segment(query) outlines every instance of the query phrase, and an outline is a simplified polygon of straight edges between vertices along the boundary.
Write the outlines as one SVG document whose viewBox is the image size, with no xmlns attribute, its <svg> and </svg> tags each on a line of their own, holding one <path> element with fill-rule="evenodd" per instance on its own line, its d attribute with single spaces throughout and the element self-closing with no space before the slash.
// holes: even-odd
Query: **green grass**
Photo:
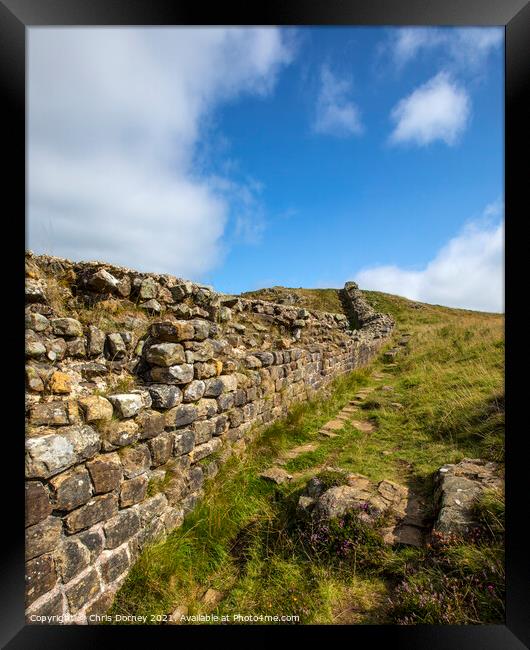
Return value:
<svg viewBox="0 0 530 650">
<path fill-rule="evenodd" d="M 297 307 L 333 313 L 343 313 L 343 309 L 337 289 L 315 289 L 274 287 L 272 288 L 264 289 L 248 292 L 241 294 L 244 298 L 256 298 L 273 302 L 277 302 L 289 294 L 294 295 L 301 301 L 296 303 Z"/>
<path fill-rule="evenodd" d="M 205 499 L 165 541 L 145 549 L 116 598 L 113 613 L 164 614 L 185 603 L 193 615 L 207 611 L 200 597 L 209 586 L 224 593 L 216 614 L 296 614 L 302 623 L 493 623 L 503 621 L 503 495 L 486 493 L 476 510 L 486 532 L 480 539 L 437 543 L 421 549 L 383 547 L 368 538 L 357 548 L 356 557 L 376 558 L 375 562 L 337 562 L 333 554 L 309 550 L 293 528 L 293 511 L 307 478 L 330 466 L 361 473 L 374 480 L 390 479 L 413 487 L 432 503 L 432 473 L 443 464 L 475 456 L 503 462 L 504 436 L 504 353 L 503 316 L 417 304 L 395 296 L 365 292 L 375 308 L 392 313 L 396 320 L 396 343 L 404 332 L 413 336 L 392 368 L 379 361 L 334 382 L 331 394 L 294 407 L 288 417 L 263 431 L 241 457 L 231 457 L 206 487 Z M 378 425 L 375 433 L 364 434 L 347 423 L 336 438 L 321 438 L 317 432 L 364 386 L 375 387 L 354 419 L 368 419 Z M 293 482 L 276 487 L 257 476 L 285 451 L 306 442 L 318 442 L 318 448 L 288 461 L 285 468 L 294 475 Z M 379 383 L 370 376 L 373 370 L 386 373 Z M 394 390 L 381 390 L 386 384 Z"/>
</svg>

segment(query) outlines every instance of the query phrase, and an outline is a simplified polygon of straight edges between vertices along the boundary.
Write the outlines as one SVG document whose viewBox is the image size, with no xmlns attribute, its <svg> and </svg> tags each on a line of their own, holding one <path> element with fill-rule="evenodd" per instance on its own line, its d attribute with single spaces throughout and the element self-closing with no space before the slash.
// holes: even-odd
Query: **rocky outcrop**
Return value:
<svg viewBox="0 0 530 650">
<path fill-rule="evenodd" d="M 447 464 L 440 468 L 435 476 L 436 486 L 435 496 L 439 511 L 433 530 L 443 534 L 465 535 L 479 525 L 474 516 L 474 507 L 484 490 L 489 489 L 501 489 L 503 485 L 503 480 L 499 474 L 500 467 L 497 463 L 478 459 L 465 459 L 456 464 Z"/>
<path fill-rule="evenodd" d="M 209 287 L 166 275 L 143 273 L 98 262 L 82 263 L 28 253 L 26 259 L 26 451 L 27 617 L 61 615 L 66 622 L 86 623 L 90 616 L 105 611 L 143 547 L 178 526 L 202 497 L 205 481 L 216 474 L 220 463 L 233 452 L 240 452 L 262 426 L 286 414 L 292 404 L 310 397 L 337 376 L 370 362 L 392 330 L 390 321 L 374 319 L 356 331 L 351 330 L 344 314 L 335 314 L 216 293 Z M 356 296 L 356 309 L 361 307 L 360 297 Z"/>
</svg>

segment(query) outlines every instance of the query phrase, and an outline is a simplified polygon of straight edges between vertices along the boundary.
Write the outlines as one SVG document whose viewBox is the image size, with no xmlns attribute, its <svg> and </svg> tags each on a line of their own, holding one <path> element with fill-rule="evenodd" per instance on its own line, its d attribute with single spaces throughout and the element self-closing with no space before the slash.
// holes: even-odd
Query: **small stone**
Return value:
<svg viewBox="0 0 530 650">
<path fill-rule="evenodd" d="M 57 394 L 69 394 L 71 391 L 71 380 L 70 376 L 65 373 L 58 371 L 54 371 L 49 381 L 49 387 L 52 393 Z"/>
<path fill-rule="evenodd" d="M 173 625 L 179 625 L 186 622 L 185 616 L 187 618 L 189 610 L 186 605 L 180 605 L 172 611 L 171 615 L 170 613 L 168 624 Z"/>
<path fill-rule="evenodd" d="M 140 428 L 140 433 L 139 435 L 141 439 L 152 438 L 158 435 L 164 431 L 165 423 L 166 423 L 164 414 L 149 410 L 144 410 L 136 419 Z M 168 411 L 169 414 L 172 411 Z"/>
<path fill-rule="evenodd" d="M 83 337 L 83 331 L 82 324 L 78 320 L 71 318 L 58 318 L 52 319 L 51 324 L 53 333 L 57 336 L 78 337 Z"/>
<path fill-rule="evenodd" d="M 191 463 L 194 463 L 218 451 L 222 447 L 222 443 L 220 438 L 213 438 L 213 439 L 203 444 L 197 446 L 191 451 L 189 455 Z"/>
<path fill-rule="evenodd" d="M 65 425 L 69 423 L 65 402 L 61 401 L 45 402 L 34 404 L 30 411 L 30 421 L 34 426 L 47 425 L 51 426 L 56 425 Z"/>
<path fill-rule="evenodd" d="M 27 303 L 47 303 L 47 297 L 45 291 L 45 286 L 42 280 L 26 278 L 25 285 L 25 298 Z"/>
<path fill-rule="evenodd" d="M 158 294 L 158 284 L 151 278 L 146 278 L 141 282 L 139 292 L 139 296 L 141 300 L 148 300 L 155 299 Z"/>
<path fill-rule="evenodd" d="M 157 467 L 167 462 L 172 455 L 173 445 L 173 435 L 168 432 L 160 435 L 149 440 L 147 444 L 151 453 L 152 466 Z"/>
<path fill-rule="evenodd" d="M 86 341 L 84 337 L 79 337 L 69 340 L 66 344 L 66 355 L 76 358 L 82 358 L 86 356 Z"/>
<path fill-rule="evenodd" d="M 44 315 L 37 313 L 30 313 L 25 315 L 25 327 L 36 332 L 41 332 L 47 329 L 50 323 L 48 319 Z"/>
<path fill-rule="evenodd" d="M 116 447 L 120 447 L 134 443 L 140 437 L 140 425 L 133 419 L 129 419 L 122 421 L 113 420 L 100 423 L 99 428 L 103 437 L 103 451 L 111 451 Z"/>
<path fill-rule="evenodd" d="M 78 400 L 78 403 L 84 414 L 86 422 L 101 421 L 107 421 L 112 419 L 113 413 L 113 406 L 108 400 L 101 396 L 94 395 L 85 397 Z"/>
<path fill-rule="evenodd" d="M 276 484 L 281 484 L 292 479 L 292 475 L 291 475 L 285 470 L 281 468 L 275 467 L 268 469 L 258 475 L 261 477 Z"/>
<path fill-rule="evenodd" d="M 25 369 L 26 385 L 28 389 L 36 392 L 40 392 L 44 391 L 44 383 L 38 373 L 33 366 L 27 365 Z"/>
<path fill-rule="evenodd" d="M 46 352 L 46 348 L 44 344 L 40 341 L 35 333 L 30 330 L 25 334 L 25 353 L 26 357 L 31 358 L 39 358 L 43 356 Z"/>
<path fill-rule="evenodd" d="M 198 410 L 196 406 L 191 404 L 183 404 L 168 412 L 168 418 L 169 426 L 180 427 L 190 424 L 198 418 Z"/>
</svg>

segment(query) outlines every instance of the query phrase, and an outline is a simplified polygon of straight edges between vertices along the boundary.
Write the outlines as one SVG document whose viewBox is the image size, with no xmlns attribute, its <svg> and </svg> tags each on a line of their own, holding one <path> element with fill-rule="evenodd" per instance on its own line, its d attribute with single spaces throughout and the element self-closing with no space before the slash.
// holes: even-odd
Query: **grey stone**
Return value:
<svg viewBox="0 0 530 650">
<path fill-rule="evenodd" d="M 123 473 L 120 459 L 118 453 L 107 453 L 96 457 L 90 461 L 87 462 L 86 466 L 91 477 L 95 493 L 100 494 L 110 492 L 118 488 L 122 479 Z"/>
<path fill-rule="evenodd" d="M 209 441 L 203 444 L 196 446 L 189 454 L 191 463 L 194 463 L 220 450 L 222 446 L 221 438 L 214 438 Z"/>
<path fill-rule="evenodd" d="M 138 444 L 136 445 L 122 448 L 119 453 L 124 475 L 127 478 L 133 478 L 145 472 L 150 468 L 151 458 L 148 446 L 145 444 Z"/>
<path fill-rule="evenodd" d="M 54 509 L 69 511 L 89 501 L 92 495 L 92 486 L 88 472 L 85 467 L 79 466 L 58 475 L 50 479 L 50 483 L 52 490 Z"/>
<path fill-rule="evenodd" d="M 95 326 L 89 324 L 88 328 L 87 341 L 87 351 L 88 355 L 94 357 L 103 354 L 105 341 L 106 336 L 104 332 Z"/>
<path fill-rule="evenodd" d="M 56 564 L 62 579 L 63 583 L 67 583 L 87 567 L 90 563 L 91 555 L 87 547 L 76 537 L 71 537 L 64 540 L 60 545 L 55 554 Z"/>
<path fill-rule="evenodd" d="M 52 332 L 57 336 L 76 337 L 83 337 L 83 331 L 82 324 L 78 320 L 71 318 L 56 318 L 51 321 Z"/>
<path fill-rule="evenodd" d="M 91 289 L 97 292 L 108 293 L 114 293 L 118 287 L 119 283 L 118 279 L 104 269 L 100 269 L 89 278 L 88 285 Z"/>
<path fill-rule="evenodd" d="M 194 369 L 192 364 L 182 364 L 168 367 L 153 367 L 150 372 L 151 380 L 155 382 L 171 384 L 186 384 L 193 380 L 194 374 Z"/>
<path fill-rule="evenodd" d="M 152 323 L 150 330 L 150 335 L 155 339 L 162 341 L 178 343 L 185 340 L 193 340 L 194 336 L 194 327 L 191 321 L 162 321 L 157 323 Z"/>
<path fill-rule="evenodd" d="M 288 472 L 281 468 L 276 467 L 272 467 L 259 474 L 260 477 L 265 479 L 276 484 L 281 484 L 285 482 L 289 481 L 293 478 Z"/>
<path fill-rule="evenodd" d="M 175 456 L 180 456 L 184 454 L 188 453 L 194 448 L 195 444 L 195 435 L 193 431 L 189 430 L 185 430 L 174 434 L 174 452 Z"/>
<path fill-rule="evenodd" d="M 88 425 L 76 425 L 60 429 L 58 433 L 26 439 L 26 477 L 31 478 L 48 478 L 60 472 L 74 464 L 93 457 L 99 450 L 101 446 L 101 440 L 99 434 Z"/>
<path fill-rule="evenodd" d="M 133 393 L 129 393 L 127 394 L 120 394 L 110 395 L 107 397 L 116 409 L 120 417 L 125 418 L 129 418 L 138 414 L 144 407 L 144 401 L 141 395 Z"/>
<path fill-rule="evenodd" d="M 26 606 L 28 606 L 41 596 L 52 589 L 55 585 L 57 581 L 57 576 L 52 555 L 43 555 L 27 562 L 25 569 L 26 593 Z"/>
<path fill-rule="evenodd" d="M 128 509 L 119 512 L 116 516 L 106 522 L 104 526 L 104 531 L 106 542 L 106 549 L 112 549 L 118 547 L 137 533 L 140 527 L 140 521 L 137 513 L 133 509 Z"/>
<path fill-rule="evenodd" d="M 182 401 L 182 392 L 176 385 L 154 384 L 147 387 L 152 399 L 152 403 L 155 408 L 166 409 L 172 408 L 177 405 Z"/>
<path fill-rule="evenodd" d="M 102 580 L 106 583 L 112 583 L 129 568 L 130 562 L 126 549 L 123 548 L 111 553 L 102 559 L 100 563 Z"/>
</svg>

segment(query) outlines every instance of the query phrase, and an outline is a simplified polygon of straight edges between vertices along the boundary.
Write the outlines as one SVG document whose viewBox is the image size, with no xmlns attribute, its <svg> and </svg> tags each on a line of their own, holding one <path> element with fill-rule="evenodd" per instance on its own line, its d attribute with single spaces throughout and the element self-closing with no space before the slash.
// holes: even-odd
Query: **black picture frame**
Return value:
<svg viewBox="0 0 530 650">
<path fill-rule="evenodd" d="M 25 214 L 25 51 L 26 29 L 38 26 L 161 25 L 404 25 L 505 26 L 505 203 L 508 216 L 506 242 L 509 247 L 513 222 L 525 218 L 523 192 L 528 182 L 526 123 L 528 104 L 524 101 L 530 67 L 530 6 L 526 0 L 440 0 L 436 3 L 424 0 L 327 0 L 319 3 L 300 0 L 285 2 L 273 1 L 236 10 L 224 4 L 205 9 L 199 5 L 170 2 L 166 0 L 0 0 L 0 81 L 3 92 L 5 158 L 9 163 L 4 172 L 4 205 L 9 204 L 11 219 L 22 225 L 19 214 Z M 299 636 L 323 631 L 327 640 L 338 632 L 346 633 L 347 644 L 360 648 L 388 643 L 392 647 L 404 648 L 505 650 L 530 647 L 530 563 L 527 558 L 525 529 L 529 519 L 526 459 L 523 450 L 527 430 L 513 426 L 517 400 L 511 394 L 516 362 L 507 361 L 508 426 L 512 433 L 506 440 L 506 462 L 507 539 L 506 548 L 506 624 L 493 626 L 337 626 L 269 627 L 199 626 L 195 627 L 37 626 L 24 625 L 24 560 L 22 484 L 17 473 L 23 453 L 11 430 L 5 432 L 10 436 L 15 470 L 13 496 L 4 492 L 4 543 L 0 619 L 0 644 L 6 648 L 85 648 L 98 643 L 105 647 L 132 634 L 137 642 L 143 637 L 152 644 L 164 637 L 163 643 L 202 642 L 213 632 L 221 643 L 229 636 L 248 636 L 249 640 L 270 641 L 275 638 L 288 642 Z M 517 344 L 511 328 L 516 316 L 507 317 L 507 338 L 508 360 Z M 510 286 L 512 270 L 505 269 L 505 287 Z M 507 290 L 505 303 L 511 304 Z"/>
</svg>

